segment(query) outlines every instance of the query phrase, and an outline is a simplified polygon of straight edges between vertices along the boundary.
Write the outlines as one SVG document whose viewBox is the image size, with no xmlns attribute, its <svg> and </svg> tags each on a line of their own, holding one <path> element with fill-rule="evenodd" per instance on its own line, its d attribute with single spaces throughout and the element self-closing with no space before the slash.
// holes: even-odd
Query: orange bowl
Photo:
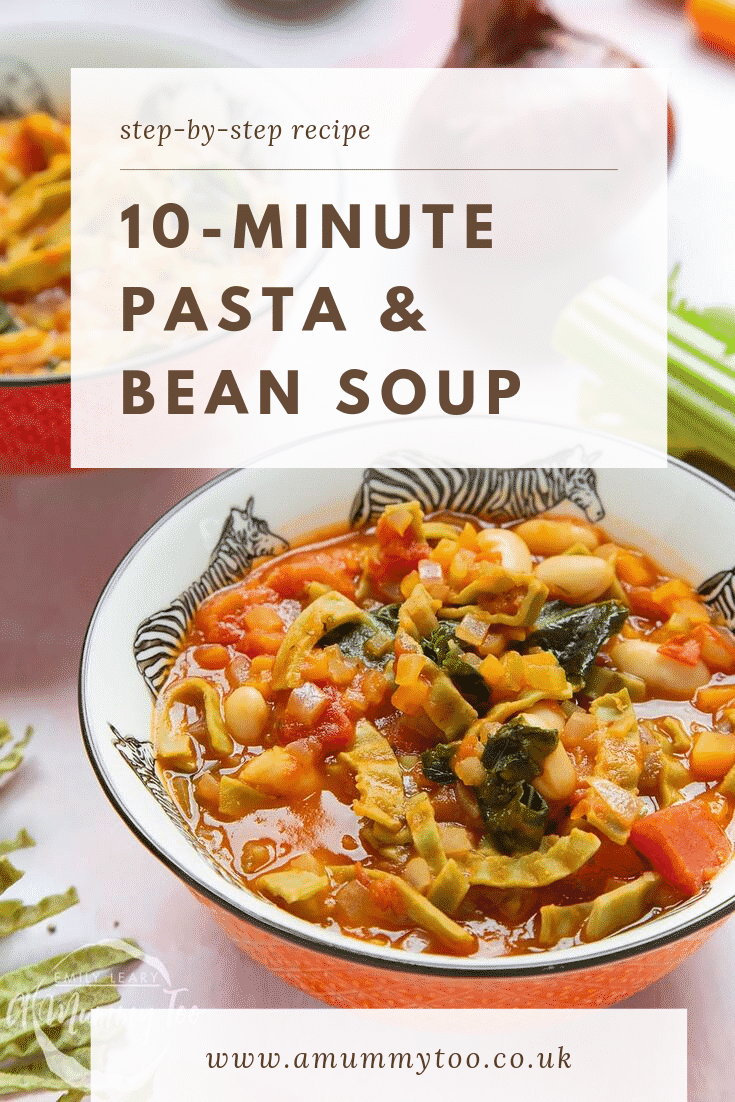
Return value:
<svg viewBox="0 0 735 1102">
<path fill-rule="evenodd" d="M 414 966 L 406 969 L 374 967 L 360 961 L 333 957 L 327 962 L 323 953 L 302 945 L 287 942 L 233 914 L 195 892 L 231 940 L 248 956 L 263 965 L 288 984 L 334 1006 L 346 1008 L 551 1008 L 601 1008 L 628 998 L 673 970 L 704 944 L 721 923 L 713 924 L 673 943 L 634 956 L 587 967 L 565 970 L 544 970 L 542 955 L 535 974 L 498 969 L 487 975 L 474 975 L 423 973 Z"/>
<path fill-rule="evenodd" d="M 333 1005 L 348 1007 L 600 1007 L 627 998 L 681 964 L 735 908 L 735 861 L 731 861 L 701 894 L 646 922 L 633 925 L 595 942 L 502 956 L 432 954 L 364 941 L 295 916 L 254 893 L 219 865 L 186 825 L 157 774 L 150 733 L 152 705 L 194 607 L 208 594 L 244 575 L 256 558 L 272 553 L 310 530 L 345 519 L 366 520 L 390 501 L 418 499 L 426 512 L 462 502 L 470 487 L 479 512 L 487 499 L 518 518 L 536 515 L 558 505 L 567 515 L 571 508 L 604 525 L 612 538 L 646 547 L 659 562 L 691 580 L 709 604 L 735 625 L 735 493 L 675 460 L 667 469 L 604 468 L 478 469 L 345 468 L 313 469 L 253 467 L 223 474 L 172 509 L 130 550 L 102 593 L 87 631 L 80 671 L 80 717 L 88 754 L 106 795 L 141 842 L 197 895 L 236 944 L 287 982 Z"/>
</svg>

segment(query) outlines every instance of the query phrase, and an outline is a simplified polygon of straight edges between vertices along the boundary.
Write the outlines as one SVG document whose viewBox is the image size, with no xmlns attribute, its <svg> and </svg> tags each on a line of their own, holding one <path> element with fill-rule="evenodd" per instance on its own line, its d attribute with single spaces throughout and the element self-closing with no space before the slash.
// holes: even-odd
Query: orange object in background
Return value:
<svg viewBox="0 0 735 1102">
<path fill-rule="evenodd" d="M 735 0 L 687 0 L 686 10 L 689 18 L 703 41 L 735 56 Z"/>
</svg>

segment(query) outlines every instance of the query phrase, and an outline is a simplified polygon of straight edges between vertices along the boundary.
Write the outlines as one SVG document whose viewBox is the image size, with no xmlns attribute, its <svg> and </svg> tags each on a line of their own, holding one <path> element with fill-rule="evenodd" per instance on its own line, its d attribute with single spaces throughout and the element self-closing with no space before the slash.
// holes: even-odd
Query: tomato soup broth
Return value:
<svg viewBox="0 0 735 1102">
<path fill-rule="evenodd" d="M 303 918 L 365 941 L 432 953 L 498 956 L 593 941 L 653 917 L 699 893 L 730 856 L 729 826 L 735 798 L 735 640 L 688 583 L 666 573 L 642 551 L 613 542 L 601 527 L 566 517 L 541 517 L 508 527 L 454 513 L 424 517 L 415 502 L 388 507 L 374 528 L 316 534 L 300 546 L 258 564 L 242 581 L 214 594 L 199 606 L 155 707 L 154 742 L 159 772 L 188 826 L 221 867 L 245 887 Z"/>
</svg>

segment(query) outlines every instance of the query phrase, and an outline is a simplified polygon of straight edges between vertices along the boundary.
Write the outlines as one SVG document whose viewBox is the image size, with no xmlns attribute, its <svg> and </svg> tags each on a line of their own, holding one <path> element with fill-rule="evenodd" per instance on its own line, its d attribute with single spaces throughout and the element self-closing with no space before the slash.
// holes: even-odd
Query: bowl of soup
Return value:
<svg viewBox="0 0 735 1102">
<path fill-rule="evenodd" d="M 119 26 L 49 22 L 7 26 L 0 66 L 0 375 L 0 474 L 63 472 L 69 469 L 70 405 L 70 125 L 70 70 L 74 67 L 177 67 L 230 66 L 246 63 L 226 51 L 176 35 L 157 32 L 154 38 L 139 29 Z"/>
<path fill-rule="evenodd" d="M 680 462 L 659 470 L 520 468 L 247 469 L 222 475 L 169 512 L 132 548 L 101 595 L 86 637 L 80 673 L 80 716 L 90 759 L 110 800 L 143 843 L 189 885 L 243 950 L 304 991 L 340 1006 L 603 1006 L 629 996 L 683 961 L 735 907 L 731 820 L 735 801 L 735 494 Z"/>
</svg>

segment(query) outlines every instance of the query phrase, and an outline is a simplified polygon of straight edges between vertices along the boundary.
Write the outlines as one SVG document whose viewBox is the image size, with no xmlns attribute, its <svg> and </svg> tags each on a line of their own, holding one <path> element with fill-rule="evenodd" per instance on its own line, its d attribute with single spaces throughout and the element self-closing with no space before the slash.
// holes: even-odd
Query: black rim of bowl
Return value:
<svg viewBox="0 0 735 1102">
<path fill-rule="evenodd" d="M 400 950 L 388 949 L 395 957 L 369 957 L 358 949 L 331 943 L 283 927 L 232 903 L 179 865 L 138 823 L 119 796 L 97 753 L 86 708 L 85 685 L 91 637 L 100 611 L 108 595 L 140 548 L 173 516 L 215 485 L 239 474 L 241 469 L 230 469 L 218 475 L 193 491 L 168 510 L 139 537 L 114 570 L 96 602 L 84 639 L 78 677 L 78 709 L 84 745 L 92 767 L 108 800 L 138 840 L 194 892 L 238 918 L 274 936 L 305 949 L 373 969 L 459 979 L 522 979 L 584 970 L 618 962 L 663 948 L 709 927 L 735 912 L 735 894 L 710 912 L 676 930 L 661 934 L 655 934 L 656 919 L 651 920 L 652 935 L 631 946 L 596 949 L 593 957 L 543 964 L 543 953 L 491 959 L 505 962 L 495 967 L 463 967 L 466 958 L 457 958 L 457 966 L 449 966 L 444 962 L 432 964 L 432 958 L 427 955 L 426 963 L 400 960 Z M 697 469 L 669 456 L 669 463 L 705 483 L 735 504 L 735 492 Z M 243 887 L 243 895 L 247 898 L 248 890 Z"/>
</svg>

